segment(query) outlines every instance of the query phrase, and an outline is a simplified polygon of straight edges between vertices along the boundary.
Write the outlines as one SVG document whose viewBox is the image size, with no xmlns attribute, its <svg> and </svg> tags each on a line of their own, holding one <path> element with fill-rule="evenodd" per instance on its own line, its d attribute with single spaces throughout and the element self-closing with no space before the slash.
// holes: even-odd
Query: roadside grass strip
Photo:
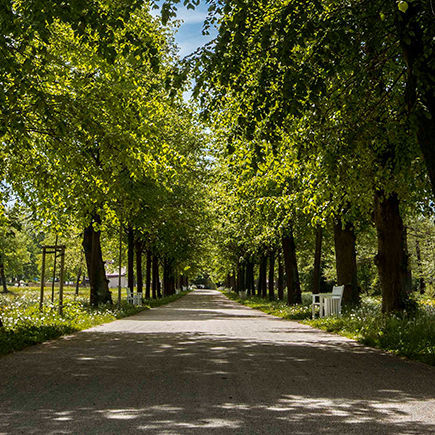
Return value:
<svg viewBox="0 0 435 435">
<path fill-rule="evenodd" d="M 255 296 L 248 296 L 242 299 L 236 292 L 223 292 L 228 298 L 244 305 L 287 320 L 296 320 L 325 331 L 339 334 L 355 340 L 365 345 L 378 348 L 392 353 L 435 366 L 435 299 L 430 297 L 418 297 L 416 312 L 391 315 L 382 314 L 380 297 L 363 297 L 361 306 L 345 311 L 341 317 L 334 316 L 323 318 L 311 319 L 311 293 L 303 293 L 303 303 L 299 305 L 288 306 L 283 301 L 273 301 Z"/>
<path fill-rule="evenodd" d="M 4 326 L 0 329 L 0 355 L 5 355 L 32 345 L 89 328 L 94 326 L 130 316 L 147 309 L 167 304 L 176 300 L 189 292 L 184 292 L 154 300 L 144 300 L 143 306 L 134 306 L 123 301 L 119 310 L 116 305 L 102 305 L 97 308 L 90 307 L 87 297 L 66 295 L 64 303 L 63 314 L 59 315 L 56 303 L 45 303 L 41 312 L 39 308 L 39 299 L 35 292 L 27 291 L 18 294 L 12 293 L 5 295 L 0 295 L 0 316 Z"/>
</svg>

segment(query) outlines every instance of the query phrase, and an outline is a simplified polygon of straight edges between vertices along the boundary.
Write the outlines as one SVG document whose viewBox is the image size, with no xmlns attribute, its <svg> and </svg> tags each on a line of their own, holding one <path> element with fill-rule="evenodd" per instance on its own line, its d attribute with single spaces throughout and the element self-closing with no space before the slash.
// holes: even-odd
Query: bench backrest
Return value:
<svg viewBox="0 0 435 435">
<path fill-rule="evenodd" d="M 332 292 L 333 295 L 342 297 L 343 295 L 344 289 L 344 285 L 340 286 L 334 286 Z"/>
</svg>

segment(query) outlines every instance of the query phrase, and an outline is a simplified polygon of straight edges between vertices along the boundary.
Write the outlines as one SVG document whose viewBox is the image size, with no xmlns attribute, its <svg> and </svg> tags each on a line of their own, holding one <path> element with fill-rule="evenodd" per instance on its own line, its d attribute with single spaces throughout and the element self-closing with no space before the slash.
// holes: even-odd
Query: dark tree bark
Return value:
<svg viewBox="0 0 435 435">
<path fill-rule="evenodd" d="M 0 259 L 0 276 L 2 283 L 2 293 L 7 293 L 9 292 L 7 286 L 5 274 L 4 264 L 3 257 L 1 254 Z"/>
<path fill-rule="evenodd" d="M 155 254 L 152 257 L 152 297 L 153 299 L 157 299 L 158 295 L 159 281 L 159 271 L 158 258 Z"/>
<path fill-rule="evenodd" d="M 269 264 L 268 285 L 268 294 L 269 300 L 274 300 L 275 298 L 274 286 L 275 282 L 274 283 L 275 267 L 275 252 L 272 251 L 269 255 Z"/>
<path fill-rule="evenodd" d="M 84 229 L 83 245 L 90 284 L 90 304 L 95 307 L 101 304 L 108 303 L 112 303 L 112 298 L 108 286 L 108 281 L 106 278 L 105 268 L 102 256 L 101 244 L 100 239 L 101 234 L 99 230 L 95 230 L 93 223 L 99 226 L 101 224 L 101 220 L 99 216 L 95 215 L 92 220 L 91 224 Z"/>
<path fill-rule="evenodd" d="M 127 237 L 128 249 L 127 253 L 128 257 L 127 268 L 127 285 L 132 293 L 134 289 L 134 231 L 132 227 L 128 225 L 127 233 Z"/>
<path fill-rule="evenodd" d="M 284 300 L 284 273 L 281 254 L 278 257 L 278 279 L 277 283 L 278 297 L 279 300 Z"/>
<path fill-rule="evenodd" d="M 344 285 L 343 302 L 343 306 L 350 306 L 360 304 L 360 290 L 358 284 L 356 256 L 356 238 L 353 226 L 351 223 L 346 223 L 344 228 L 340 217 L 337 217 L 334 222 L 334 235 L 337 277 L 337 285 Z"/>
<path fill-rule="evenodd" d="M 162 293 L 160 277 L 159 275 L 160 271 L 160 265 L 157 257 L 156 269 L 157 279 L 157 296 L 158 298 L 162 298 Z"/>
<path fill-rule="evenodd" d="M 241 290 L 241 266 L 240 262 L 237 263 L 236 274 L 236 292 L 240 292 Z"/>
<path fill-rule="evenodd" d="M 76 296 L 79 295 L 79 289 L 80 279 L 82 272 L 82 268 L 80 267 L 78 272 L 76 281 L 75 294 Z"/>
<path fill-rule="evenodd" d="M 267 296 L 267 257 L 266 255 L 262 255 L 260 259 L 259 276 L 259 280 L 258 295 L 264 298 L 268 297 Z"/>
<path fill-rule="evenodd" d="M 298 304 L 302 302 L 301 292 L 297 262 L 296 253 L 296 248 L 292 231 L 290 231 L 289 235 L 283 236 L 282 239 L 282 246 L 284 261 L 285 269 L 287 280 L 287 301 L 289 305 Z"/>
<path fill-rule="evenodd" d="M 416 238 L 416 253 L 417 265 L 420 277 L 419 280 L 419 288 L 420 294 L 424 294 L 425 292 L 426 286 L 425 281 L 423 277 L 423 272 L 421 256 L 420 245 L 418 238 Z"/>
<path fill-rule="evenodd" d="M 175 291 L 175 280 L 173 264 L 173 260 L 165 257 L 163 261 L 163 292 L 164 296 L 174 295 Z"/>
<path fill-rule="evenodd" d="M 408 7 L 405 13 L 398 10 L 396 1 L 390 0 L 395 14 L 395 22 L 405 63 L 407 67 L 407 79 L 405 96 L 407 101 L 409 114 L 414 114 L 417 128 L 417 137 L 428 171 L 433 193 L 435 196 L 435 70 L 434 63 L 429 61 L 433 56 L 433 36 L 435 32 L 435 22 L 433 18 L 433 7 L 422 1 L 407 2 Z"/>
<path fill-rule="evenodd" d="M 151 295 L 151 275 L 152 259 L 152 255 L 150 250 L 148 249 L 146 252 L 146 274 L 145 293 L 145 297 L 146 299 L 150 299 Z"/>
<path fill-rule="evenodd" d="M 379 274 L 380 282 L 382 290 L 382 311 L 386 313 L 401 311 L 407 308 L 408 304 L 407 278 L 408 260 L 405 248 L 405 235 L 403 222 L 400 213 L 398 195 L 393 193 L 386 197 L 382 192 L 376 192 L 375 197 L 374 217 L 378 238 L 378 253 L 375 259 Z"/>
<path fill-rule="evenodd" d="M 323 229 L 319 224 L 316 228 L 315 249 L 314 261 L 313 274 L 312 293 L 317 295 L 320 291 L 321 273 L 321 261 L 322 247 Z"/>
<path fill-rule="evenodd" d="M 413 289 L 412 286 L 412 273 L 411 268 L 409 262 L 408 238 L 407 226 L 404 226 L 404 232 L 405 252 L 408 264 L 407 265 L 407 276 L 406 289 L 409 295 L 410 294 L 411 294 Z"/>
<path fill-rule="evenodd" d="M 233 270 L 230 276 L 230 287 L 233 292 L 237 291 L 236 280 L 236 274 L 234 270 Z"/>
<path fill-rule="evenodd" d="M 249 260 L 246 266 L 246 283 L 247 291 L 249 295 L 253 295 L 255 290 L 254 289 L 254 265 L 252 261 L 253 260 Z"/>
<path fill-rule="evenodd" d="M 141 241 L 137 240 L 135 241 L 136 263 L 136 277 L 137 293 L 139 293 L 143 294 L 143 280 L 142 263 L 142 259 L 143 245 Z"/>
</svg>

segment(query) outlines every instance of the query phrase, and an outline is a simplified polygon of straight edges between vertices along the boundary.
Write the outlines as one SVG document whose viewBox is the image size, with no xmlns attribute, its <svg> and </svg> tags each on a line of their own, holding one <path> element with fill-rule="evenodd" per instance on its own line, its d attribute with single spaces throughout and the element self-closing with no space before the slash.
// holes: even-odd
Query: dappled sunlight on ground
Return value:
<svg viewBox="0 0 435 435">
<path fill-rule="evenodd" d="M 189 295 L 169 306 L 156 309 L 59 340 L 44 344 L 0 359 L 0 369 L 3 374 L 0 384 L 0 433 L 102 433 L 129 432 L 170 433 L 357 433 L 395 433 L 420 434 L 435 431 L 435 370 L 431 367 L 397 358 L 359 345 L 350 340 L 315 330 L 305 325 L 279 320 L 234 304 L 215 292 L 200 291 Z"/>
</svg>

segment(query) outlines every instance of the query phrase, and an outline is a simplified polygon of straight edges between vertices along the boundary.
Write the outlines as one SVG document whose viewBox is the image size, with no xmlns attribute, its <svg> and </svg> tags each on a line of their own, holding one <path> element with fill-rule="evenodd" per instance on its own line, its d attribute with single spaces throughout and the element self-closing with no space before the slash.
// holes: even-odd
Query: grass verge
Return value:
<svg viewBox="0 0 435 435">
<path fill-rule="evenodd" d="M 102 305 L 96 309 L 89 306 L 88 299 L 82 296 L 75 297 L 69 295 L 65 298 L 63 314 L 59 316 L 57 306 L 51 303 L 44 305 L 43 310 L 39 311 L 39 300 L 35 293 L 27 292 L 19 294 L 0 295 L 0 316 L 3 322 L 3 328 L 0 328 L 0 355 L 4 355 L 47 340 L 53 339 L 101 324 L 132 315 L 144 310 L 173 302 L 186 294 L 186 292 L 154 300 L 145 300 L 142 307 L 133 306 L 123 301 L 119 310 L 116 306 Z"/>
<path fill-rule="evenodd" d="M 365 345 L 382 349 L 392 353 L 435 366 L 435 307 L 434 298 L 417 300 L 418 310 L 412 315 L 403 314 L 399 315 L 384 315 L 381 311 L 381 306 L 379 298 L 363 298 L 361 306 L 345 312 L 341 317 L 332 316 L 320 319 L 311 319 L 311 309 L 309 299 L 309 294 L 303 294 L 303 305 L 288 306 L 282 301 L 271 301 L 257 297 L 240 298 L 237 293 L 229 292 L 223 292 L 228 298 L 247 306 L 284 319 L 300 321 L 305 324 L 330 332 L 339 334 L 353 339 Z"/>
</svg>

